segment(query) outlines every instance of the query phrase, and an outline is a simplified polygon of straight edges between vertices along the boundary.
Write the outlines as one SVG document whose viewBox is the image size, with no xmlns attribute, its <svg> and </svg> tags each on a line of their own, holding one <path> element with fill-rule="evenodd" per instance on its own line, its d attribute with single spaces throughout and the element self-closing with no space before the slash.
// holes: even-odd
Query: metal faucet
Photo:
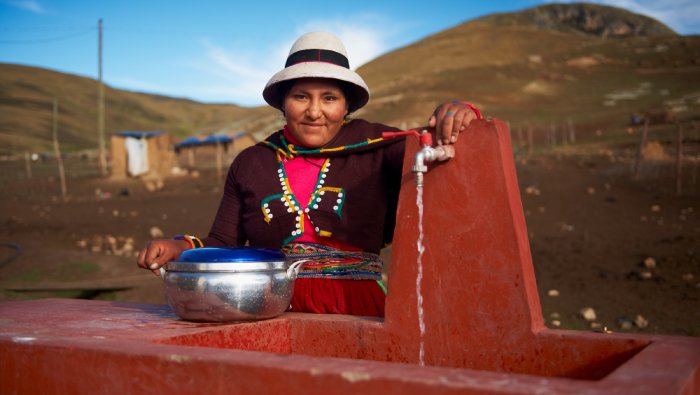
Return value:
<svg viewBox="0 0 700 395">
<path fill-rule="evenodd" d="M 381 137 L 393 137 L 403 135 L 413 135 L 418 138 L 421 148 L 415 155 L 414 164 L 411 171 L 416 174 L 416 184 L 419 188 L 423 186 L 423 176 L 428 170 L 426 163 L 437 161 L 445 161 L 455 157 L 455 151 L 453 145 L 444 145 L 433 147 L 432 135 L 427 130 L 423 130 L 419 133 L 413 130 L 402 132 L 391 132 L 383 133 Z"/>
<path fill-rule="evenodd" d="M 427 130 L 423 130 L 420 134 L 419 139 L 422 147 L 415 155 L 414 164 L 412 168 L 412 172 L 416 173 L 416 186 L 423 187 L 423 176 L 428 170 L 426 163 L 437 161 L 445 161 L 453 158 L 455 154 L 454 147 L 451 145 L 443 145 L 435 147 L 432 147 L 432 137 Z"/>
</svg>

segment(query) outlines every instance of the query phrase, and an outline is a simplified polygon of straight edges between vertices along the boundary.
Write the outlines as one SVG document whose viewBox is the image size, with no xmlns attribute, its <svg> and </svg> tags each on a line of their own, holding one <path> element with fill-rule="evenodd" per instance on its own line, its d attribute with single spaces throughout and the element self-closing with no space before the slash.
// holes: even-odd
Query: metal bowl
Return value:
<svg viewBox="0 0 700 395">
<path fill-rule="evenodd" d="M 280 251 L 276 250 L 245 247 L 227 248 L 205 248 L 186 250 L 181 254 L 178 261 L 169 262 L 162 273 L 165 285 L 166 300 L 176 315 L 185 320 L 208 322 L 246 321 L 267 319 L 280 315 L 289 307 L 293 292 L 294 280 L 302 262 L 290 263 Z"/>
</svg>

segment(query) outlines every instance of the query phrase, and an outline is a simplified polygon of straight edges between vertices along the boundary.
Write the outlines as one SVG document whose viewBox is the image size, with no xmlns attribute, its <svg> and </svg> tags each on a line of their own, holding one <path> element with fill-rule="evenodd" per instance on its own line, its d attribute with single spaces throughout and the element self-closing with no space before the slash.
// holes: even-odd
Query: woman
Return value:
<svg viewBox="0 0 700 395">
<path fill-rule="evenodd" d="M 302 36 L 293 45 L 284 68 L 270 79 L 262 93 L 266 102 L 281 111 L 287 121 L 284 129 L 273 134 L 265 141 L 241 152 L 231 165 L 220 206 L 208 237 L 201 240 L 191 236 L 150 242 L 139 254 L 138 266 L 155 271 L 187 249 L 204 246 L 249 246 L 281 249 L 292 258 L 314 258 L 303 266 L 296 281 L 291 311 L 346 314 L 383 317 L 385 292 L 380 282 L 382 263 L 378 255 L 380 249 L 392 239 L 405 145 L 403 138 L 381 139 L 381 133 L 398 129 L 361 120 L 347 121 L 348 115 L 365 105 L 369 98 L 369 90 L 360 76 L 350 69 L 344 46 L 339 39 L 328 33 L 314 32 Z M 441 104 L 429 118 L 429 126 L 434 128 L 440 144 L 453 143 L 472 120 L 480 116 L 475 108 L 463 102 L 455 101 Z"/>
</svg>

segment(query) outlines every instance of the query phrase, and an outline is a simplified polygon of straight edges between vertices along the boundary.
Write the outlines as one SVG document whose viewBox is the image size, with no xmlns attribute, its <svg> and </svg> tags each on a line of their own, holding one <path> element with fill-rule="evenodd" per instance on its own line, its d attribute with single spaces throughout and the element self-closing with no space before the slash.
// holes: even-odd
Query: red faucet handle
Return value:
<svg viewBox="0 0 700 395">
<path fill-rule="evenodd" d="M 419 135 L 419 141 L 421 146 L 427 146 L 432 147 L 433 145 L 433 141 L 432 134 L 428 132 L 424 132 Z"/>
<path fill-rule="evenodd" d="M 381 138 L 391 138 L 400 136 L 411 135 L 415 136 L 415 137 L 420 139 L 420 137 L 419 133 L 415 130 L 406 130 L 408 131 L 388 132 L 383 132 L 381 136 L 383 137 Z"/>
<path fill-rule="evenodd" d="M 432 148 L 433 143 L 432 134 L 428 132 L 422 133 L 417 132 L 419 131 L 413 130 L 406 130 L 408 131 L 388 132 L 382 132 L 382 138 L 391 138 L 401 136 L 412 135 L 416 137 L 419 141 L 421 146 L 431 146 Z"/>
</svg>

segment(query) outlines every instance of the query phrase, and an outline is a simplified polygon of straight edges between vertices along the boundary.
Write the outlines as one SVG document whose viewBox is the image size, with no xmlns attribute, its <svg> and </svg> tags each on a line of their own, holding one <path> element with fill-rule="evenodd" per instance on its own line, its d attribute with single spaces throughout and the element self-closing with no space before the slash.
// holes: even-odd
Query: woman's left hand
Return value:
<svg viewBox="0 0 700 395">
<path fill-rule="evenodd" d="M 438 145 L 454 143 L 456 142 L 460 133 L 467 128 L 471 121 L 480 118 L 480 114 L 462 101 L 453 100 L 439 105 L 435 110 L 429 119 L 428 126 L 436 129 L 435 137 Z"/>
</svg>

